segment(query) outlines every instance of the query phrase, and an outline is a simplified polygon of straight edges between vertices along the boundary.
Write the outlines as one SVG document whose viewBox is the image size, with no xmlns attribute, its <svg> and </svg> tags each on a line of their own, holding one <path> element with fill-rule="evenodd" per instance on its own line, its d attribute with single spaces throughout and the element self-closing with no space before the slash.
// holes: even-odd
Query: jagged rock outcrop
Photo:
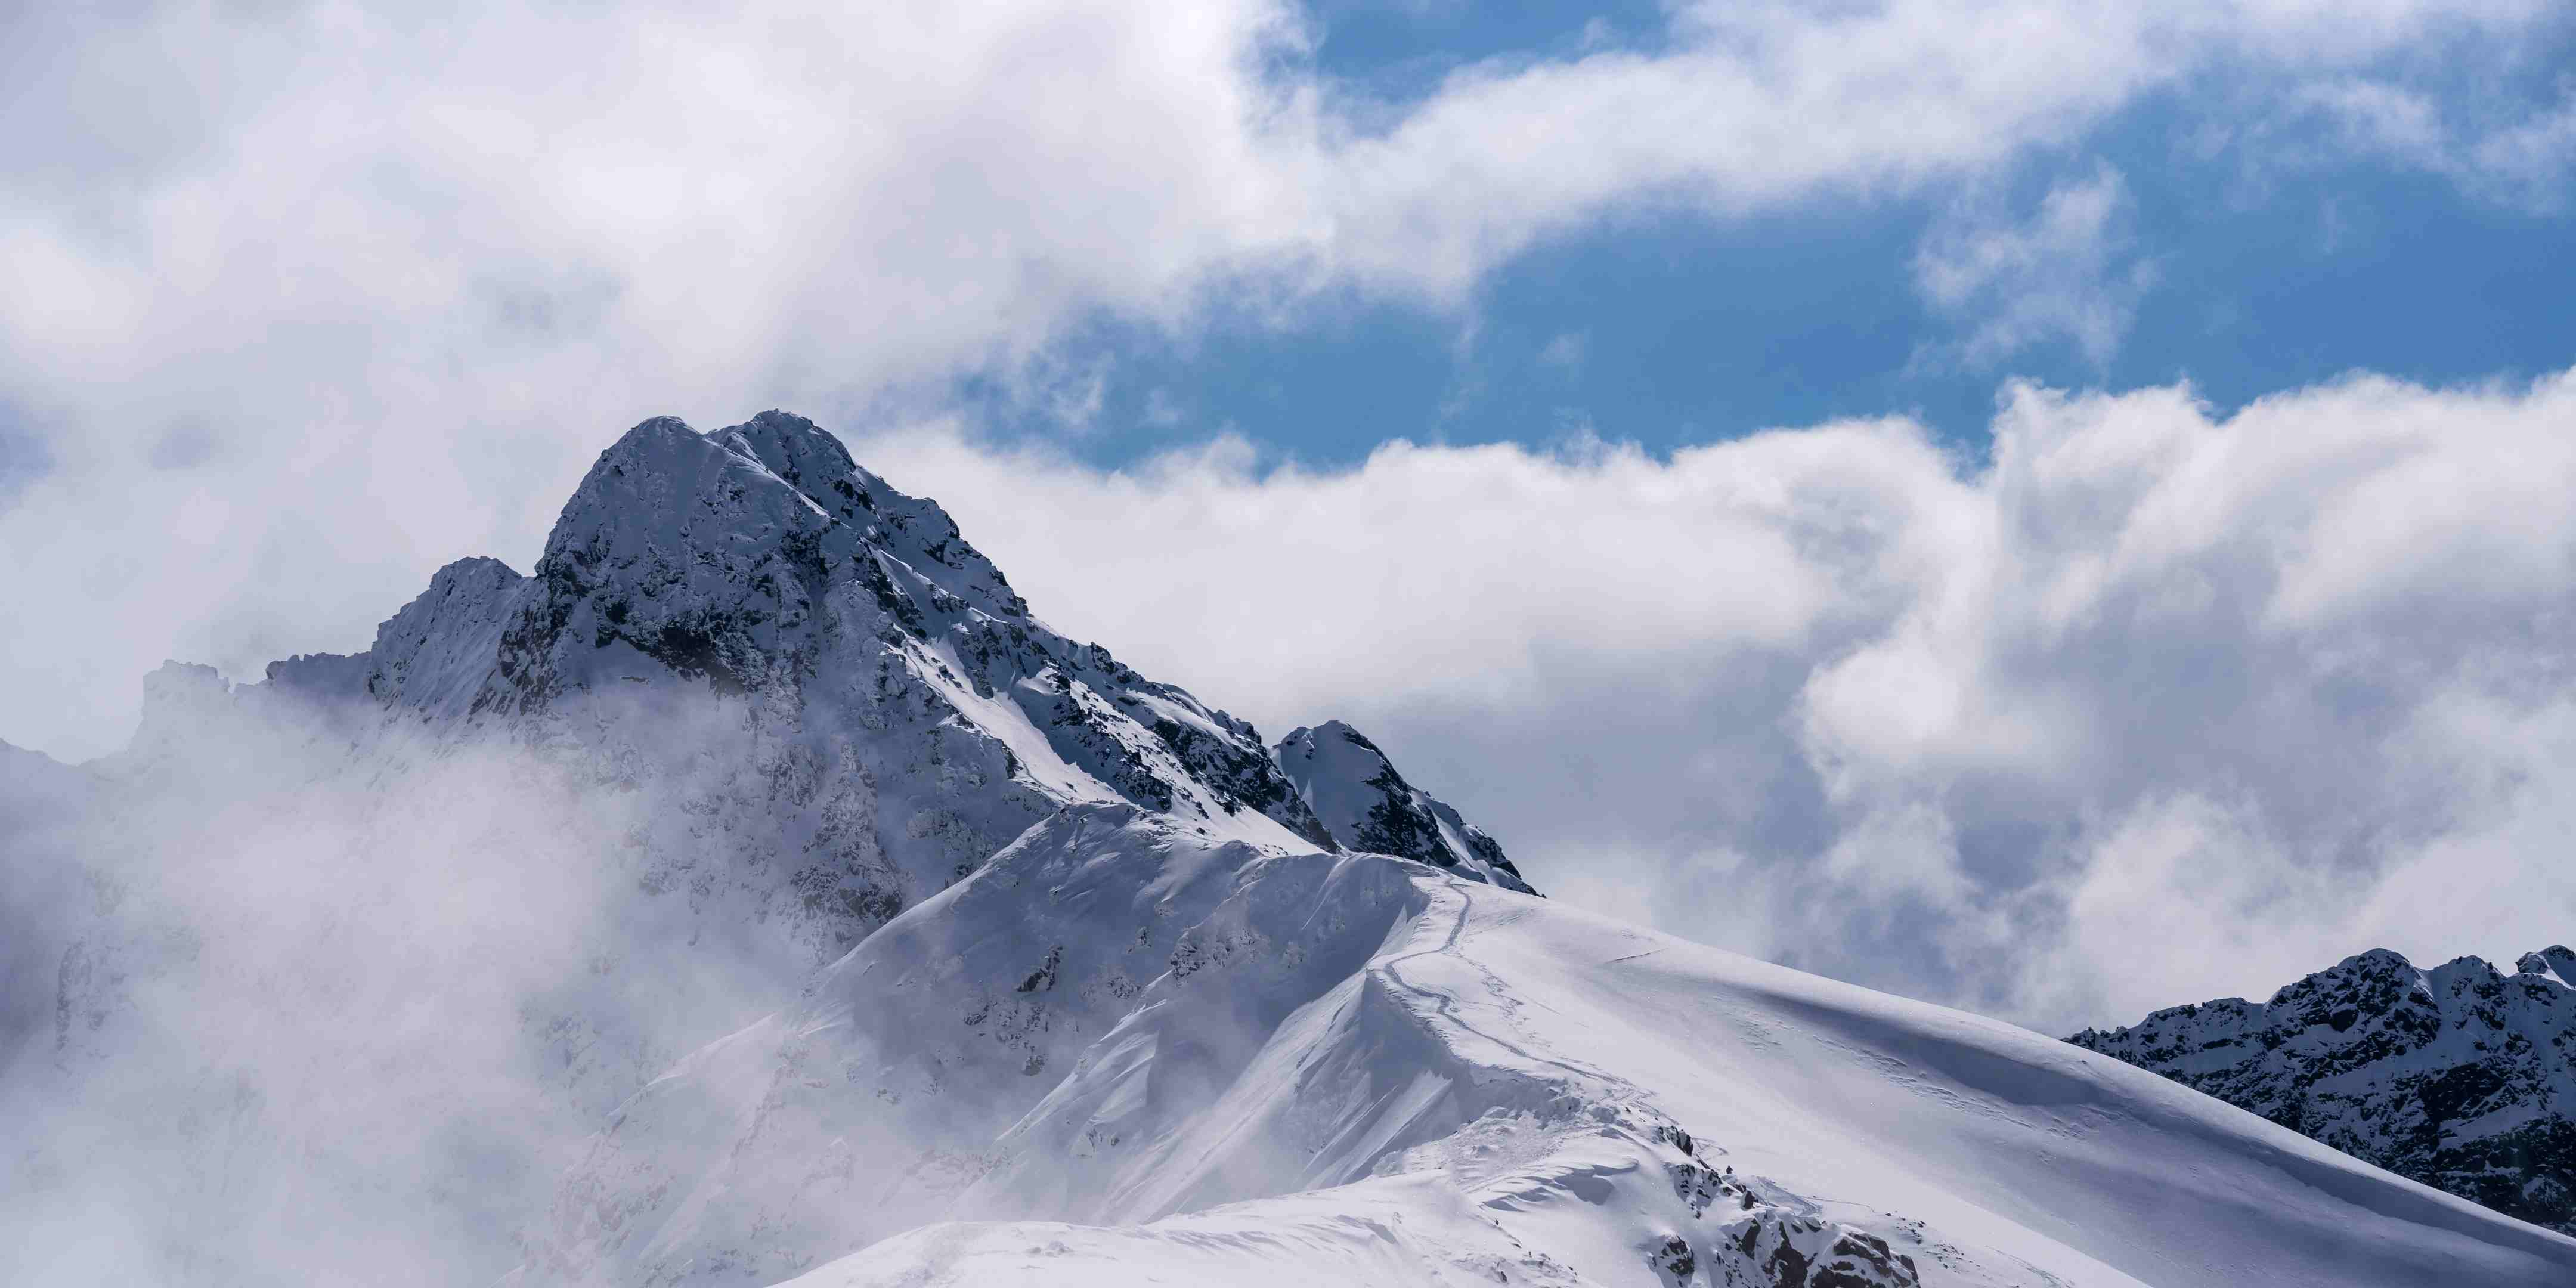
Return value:
<svg viewBox="0 0 2576 1288">
<path fill-rule="evenodd" d="M 1373 742 L 1338 719 L 1312 728 L 1297 728 L 1278 744 L 1274 753 L 1305 805 L 1312 810 L 1339 848 L 1410 858 L 1510 889 L 1536 894 L 1492 837 L 1465 821 L 1457 810 L 1409 784 Z"/>
<path fill-rule="evenodd" d="M 902 494 L 852 461 L 838 440 L 803 418 L 772 412 L 708 435 L 668 417 L 642 422 L 602 453 L 558 518 L 532 577 L 479 556 L 451 563 L 381 628 L 367 653 L 288 658 L 238 695 L 245 704 L 352 704 L 445 738 L 503 736 L 575 755 L 621 781 L 685 795 L 691 826 L 657 840 L 670 857 L 653 881 L 700 890 L 731 886 L 816 963 L 844 950 L 897 911 L 953 882 L 1055 808 L 1115 800 L 1178 817 L 1216 838 L 1331 848 L 1331 839 L 1250 725 L 1046 627 L 936 503 Z M 210 668 L 165 669 L 147 692 L 146 730 L 202 727 L 228 690 Z M 700 859 L 719 837 L 726 862 Z"/>
<path fill-rule="evenodd" d="M 2079 1032 L 2069 1041 L 2166 1076 L 2373 1164 L 2536 1224 L 2576 1234 L 2576 987 L 2576 951 L 2557 945 L 2520 958 L 2511 976 L 2472 956 L 2423 971 L 2388 949 L 2365 952 L 2290 985 L 2262 1004 L 2233 998 L 2160 1010 L 2133 1027 Z"/>
</svg>

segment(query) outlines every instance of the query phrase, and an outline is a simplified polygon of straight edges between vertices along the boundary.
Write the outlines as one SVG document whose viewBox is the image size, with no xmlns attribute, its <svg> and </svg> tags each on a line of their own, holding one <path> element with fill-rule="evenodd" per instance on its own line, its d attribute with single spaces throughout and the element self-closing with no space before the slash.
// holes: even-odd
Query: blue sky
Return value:
<svg viewBox="0 0 2576 1288">
<path fill-rule="evenodd" d="M 2014 378 L 2072 390 L 2186 383 L 2218 409 L 2365 370 L 2430 384 L 2526 379 L 2565 367 L 2576 346 L 2576 231 L 2567 187 L 2487 189 L 2354 144 L 2344 124 L 2318 115 L 2245 128 L 2223 71 L 2139 99 L 2092 130 L 1976 180 L 1915 193 L 1833 195 L 1754 215 L 1715 218 L 1650 200 L 1534 246 L 1495 266 L 1462 303 L 1336 295 L 1295 311 L 1206 309 L 1182 332 L 1104 311 L 1074 325 L 1051 354 L 1060 380 L 1097 381 L 1099 400 L 1076 413 L 983 372 L 961 378 L 956 388 L 987 433 L 1068 442 L 1083 459 L 1112 468 L 1223 432 L 1312 465 L 1350 464 L 1384 441 L 1551 444 L 1586 434 L 1660 450 L 1844 416 L 1912 415 L 1968 449 L 1983 450 L 2001 385 Z M 2122 199 L 2107 228 L 2109 272 L 2140 274 L 2106 347 L 2050 332 L 1993 352 L 1962 352 L 1981 317 L 1939 307 L 1916 282 L 1925 240 L 1966 205 L 2009 219 L 2105 164 L 2119 176 Z M 1311 67 L 1402 112 L 1459 67 L 1658 44 L 1664 18 L 1655 6 L 1442 5 L 1322 8 Z M 2520 45 L 2511 61 L 2469 67 L 2418 60 L 2406 78 L 2462 110 L 2506 117 L 2544 111 L 2569 91 L 2576 27 L 2560 22 Z"/>
</svg>

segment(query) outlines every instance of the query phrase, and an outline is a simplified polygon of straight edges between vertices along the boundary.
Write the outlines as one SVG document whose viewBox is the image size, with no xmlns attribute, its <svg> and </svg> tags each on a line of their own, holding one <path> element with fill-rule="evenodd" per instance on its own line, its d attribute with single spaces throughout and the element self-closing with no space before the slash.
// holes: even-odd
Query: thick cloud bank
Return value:
<svg viewBox="0 0 2576 1288">
<path fill-rule="evenodd" d="M 1222 447 L 1115 475 L 924 433 L 854 443 L 861 458 L 942 501 L 1051 618 L 1272 726 L 1347 715 L 1505 840 L 1543 889 L 1807 968 L 2061 1028 L 2217 994 L 2257 993 L 2372 944 L 2431 960 L 2565 938 L 2576 896 L 2564 859 L 2576 782 L 2569 626 L 2576 582 L 2576 376 L 2521 387 L 2434 391 L 2367 376 L 2278 396 L 2217 420 L 2182 388 L 2082 397 L 2017 386 L 2003 399 L 1990 463 L 1967 462 L 1898 420 L 1779 431 L 1659 458 L 1598 443 L 1551 453 L 1391 445 L 1346 473 L 1258 468 L 1248 451 Z"/>
<path fill-rule="evenodd" d="M 2197 105 L 2213 77 L 2231 92 L 2207 103 L 2214 134 L 2260 142 L 2251 170 L 2318 145 L 2239 124 L 2396 101 L 2383 81 L 2446 68 L 2515 69 L 2564 21 L 2563 8 L 2524 0 L 2194 3 L 2112 10 L 2060 1 L 1685 6 L 1560 47 L 1465 62 L 1395 100 L 1338 77 L 1317 51 L 1331 19 L 1277 0 L 837 8 L 789 4 L 530 7 L 484 0 L 439 9 L 340 3 L 15 6 L 0 22 L 0 314 L 0 595 L 49 625 L 0 637 L 0 665 L 35 681 L 0 692 L 0 737 L 65 755 L 101 754 L 132 724 L 136 676 L 174 655 L 246 673 L 286 651 L 357 646 L 384 610 L 459 552 L 532 558 L 554 506 L 611 427 L 670 412 L 717 424 L 769 405 L 831 417 L 937 401 L 961 374 L 996 377 L 1040 406 L 1094 406 L 1099 373 L 1067 368 L 1055 342 L 1102 316 L 1191 338 L 1213 311 L 1291 318 L 1358 297 L 1470 309 L 1478 282 L 1559 237 L 1640 215 L 1712 222 L 1818 204 L 1914 198 L 2065 169 L 2039 211 L 1967 209 L 1925 247 L 1922 288 L 1988 357 L 2064 332 L 2094 351 L 2122 335 L 2142 279 L 2121 264 L 2122 185 L 2080 151 L 2088 133 L 2159 94 Z M 2554 103 L 2541 115 L 2406 134 L 2407 163 L 2462 175 L 2495 168 L 2451 155 L 2501 147 L 2519 187 L 2565 172 L 2568 136 Z M 2350 146 L 2386 153 L 2388 129 L 2356 127 Z"/>
</svg>

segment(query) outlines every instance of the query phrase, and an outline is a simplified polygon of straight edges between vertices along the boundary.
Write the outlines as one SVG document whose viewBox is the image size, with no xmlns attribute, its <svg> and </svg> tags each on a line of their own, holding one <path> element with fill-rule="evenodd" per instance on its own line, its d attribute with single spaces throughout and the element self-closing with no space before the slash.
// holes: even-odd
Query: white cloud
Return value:
<svg viewBox="0 0 2576 1288">
<path fill-rule="evenodd" d="M 1989 202 L 1963 202 L 1927 233 L 1914 261 L 1917 288 L 1937 310 L 1974 322 L 1969 335 L 1958 347 L 1959 358 L 1981 368 L 2061 337 L 2077 346 L 2097 368 L 2108 362 L 2130 327 L 2140 298 L 2155 283 L 2154 267 L 2127 254 L 2132 240 L 2124 228 L 2132 202 L 2121 172 L 2103 163 L 2085 178 L 2053 187 L 2027 219 L 2016 220 Z"/>
<path fill-rule="evenodd" d="M 2485 133 L 2469 146 L 2474 172 L 2498 184 L 2525 204 L 2551 213 L 2563 209 L 2570 184 L 2576 184 L 2576 94 L 2567 95 L 2555 106 Z"/>
<path fill-rule="evenodd" d="M 2351 149 L 2451 179 L 2482 198 L 2543 215 L 2563 212 L 2576 177 L 2576 93 L 2563 89 L 2554 103 L 2468 111 L 2420 89 L 2367 77 L 2348 77 L 2308 86 L 2298 97 L 2299 105 L 2331 120 Z"/>
<path fill-rule="evenodd" d="M 936 427 L 854 444 L 900 485 L 940 495 L 1049 618 L 1270 728 L 1340 715 L 1372 731 L 1415 778 L 1489 823 L 1543 885 L 1712 941 L 2061 1028 L 2225 993 L 2256 993 L 2380 943 L 2423 957 L 2512 954 L 2569 937 L 2576 887 L 2560 876 L 2559 799 L 2576 799 L 2576 724 L 2563 693 L 2576 672 L 2576 375 L 2521 389 L 2432 390 L 2371 377 L 2274 396 L 2222 419 L 2176 388 L 2082 397 L 2017 387 L 1998 420 L 1992 467 L 1971 473 L 1907 422 L 1839 423 L 1683 451 L 1665 461 L 1613 446 L 1568 455 L 1391 444 L 1351 471 L 1263 470 L 1240 444 L 1103 474 L 1036 449 L 980 449 Z"/>
<path fill-rule="evenodd" d="M 1535 359 L 1539 365 L 1567 372 L 1578 371 L 1583 364 L 1589 347 L 1588 335 L 1581 332 L 1565 332 L 1554 336 L 1541 348 Z"/>
</svg>

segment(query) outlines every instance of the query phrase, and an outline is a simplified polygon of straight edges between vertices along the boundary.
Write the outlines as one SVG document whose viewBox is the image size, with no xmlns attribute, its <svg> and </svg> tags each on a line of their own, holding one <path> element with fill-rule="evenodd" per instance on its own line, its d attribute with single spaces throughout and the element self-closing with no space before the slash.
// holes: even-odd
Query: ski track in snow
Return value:
<svg viewBox="0 0 2576 1288">
<path fill-rule="evenodd" d="M 1412 983 L 1400 972 L 1403 963 L 1431 956 L 1453 956 L 1478 972 L 1482 977 L 1500 984 L 1500 978 L 1458 948 L 1475 905 L 1466 883 L 1444 872 L 1441 876 L 1448 891 L 1456 895 L 1461 903 L 1442 944 L 1387 960 L 1379 967 L 1398 985 L 1415 996 L 1429 1000 L 1441 1016 L 1455 1026 L 1531 1062 L 1553 1067 L 1578 1078 L 1592 1079 L 1624 1089 L 1631 1089 L 1625 1080 L 1605 1072 L 1532 1051 L 1520 1043 L 1501 1038 L 1471 1024 L 1458 1014 L 1458 998 L 1442 991 Z"/>
</svg>

